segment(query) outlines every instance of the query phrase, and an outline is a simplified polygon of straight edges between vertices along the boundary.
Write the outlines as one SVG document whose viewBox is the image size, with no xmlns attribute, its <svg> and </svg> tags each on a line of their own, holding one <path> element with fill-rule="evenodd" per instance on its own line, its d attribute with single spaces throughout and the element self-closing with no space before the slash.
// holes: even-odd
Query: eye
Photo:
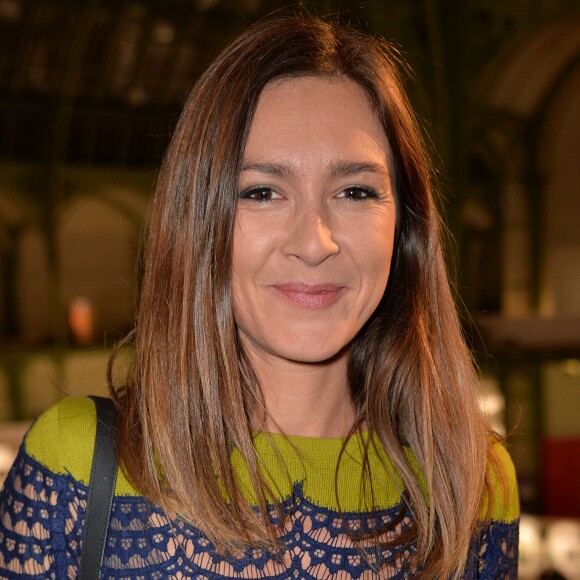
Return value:
<svg viewBox="0 0 580 580">
<path fill-rule="evenodd" d="M 364 186 L 351 186 L 344 189 L 338 193 L 336 197 L 346 199 L 352 201 L 360 201 L 370 199 L 376 199 L 378 196 L 376 192 L 372 189 Z"/>
<path fill-rule="evenodd" d="M 254 200 L 260 202 L 268 202 L 273 201 L 282 197 L 281 195 L 271 188 L 267 187 L 260 186 L 250 188 L 243 191 L 239 194 L 240 199 L 247 199 Z"/>
</svg>

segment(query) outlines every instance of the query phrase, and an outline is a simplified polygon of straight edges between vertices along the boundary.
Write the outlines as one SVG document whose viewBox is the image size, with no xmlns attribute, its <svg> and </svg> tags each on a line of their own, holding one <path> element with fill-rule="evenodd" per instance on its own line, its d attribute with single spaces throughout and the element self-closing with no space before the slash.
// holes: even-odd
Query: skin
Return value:
<svg viewBox="0 0 580 580">
<path fill-rule="evenodd" d="M 314 437 L 338 437 L 346 435 L 356 416 L 348 391 L 347 370 L 350 343 L 377 307 L 387 284 L 393 247 L 396 214 L 393 189 L 391 152 L 384 131 L 364 91 L 350 79 L 309 76 L 275 81 L 267 85 L 260 96 L 244 154 L 235 219 L 232 266 L 234 310 L 239 336 L 262 386 L 267 414 L 254 418 L 258 429 Z"/>
</svg>

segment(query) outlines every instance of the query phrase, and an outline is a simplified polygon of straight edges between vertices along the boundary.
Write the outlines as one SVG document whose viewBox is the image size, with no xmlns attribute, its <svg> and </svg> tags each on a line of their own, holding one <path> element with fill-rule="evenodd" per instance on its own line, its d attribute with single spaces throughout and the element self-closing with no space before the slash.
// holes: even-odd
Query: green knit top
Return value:
<svg viewBox="0 0 580 580">
<path fill-rule="evenodd" d="M 274 580 L 369 580 L 375 578 L 402 580 L 421 575 L 421 564 L 412 559 L 418 543 L 412 532 L 414 514 L 404 499 L 402 482 L 392 461 L 376 441 L 369 442 L 367 456 L 371 477 L 363 477 L 364 442 L 371 436 L 366 434 L 349 438 L 339 459 L 345 440 L 256 434 L 253 441 L 270 490 L 280 502 L 282 512 L 269 510 L 273 523 L 284 517 L 280 533 L 281 552 L 272 552 L 250 545 L 236 553 L 226 553 L 210 542 L 204 532 L 182 518 L 171 518 L 163 509 L 140 495 L 119 470 L 100 577 L 118 579 L 171 578 L 205 580 L 251 579 Z M 0 494 L 0 577 L 35 579 L 77 577 L 83 552 L 83 534 L 96 427 L 96 414 L 92 399 L 65 399 L 39 417 L 29 431 Z M 508 478 L 507 497 L 493 472 L 491 517 L 485 517 L 488 497 L 481 509 L 482 524 L 473 536 L 463 579 L 517 578 L 518 500 L 514 468 L 504 447 L 497 445 L 496 450 Z M 232 452 L 231 464 L 248 501 L 255 503 L 245 462 L 237 451 Z M 373 530 L 395 540 L 366 546 L 363 554 L 355 535 Z M 409 449 L 405 451 L 420 485 L 425 488 L 419 464 Z"/>
</svg>

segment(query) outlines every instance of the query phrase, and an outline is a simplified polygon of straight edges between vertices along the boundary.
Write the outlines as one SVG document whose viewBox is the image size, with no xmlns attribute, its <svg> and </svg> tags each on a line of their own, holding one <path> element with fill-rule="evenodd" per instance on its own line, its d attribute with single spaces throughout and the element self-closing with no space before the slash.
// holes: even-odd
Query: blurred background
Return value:
<svg viewBox="0 0 580 580">
<path fill-rule="evenodd" d="M 408 88 L 432 143 L 432 152 L 441 176 L 442 212 L 454 240 L 449 250 L 450 265 L 466 333 L 481 371 L 481 405 L 498 431 L 510 434 L 510 450 L 518 471 L 522 508 L 521 578 L 580 578 L 580 71 L 580 0 L 372 0 L 348 1 L 303 2 L 316 14 L 340 11 L 343 19 L 397 43 L 416 74 Z M 63 396 L 106 393 L 105 367 L 112 345 L 132 328 L 140 271 L 137 252 L 148 205 L 164 150 L 190 86 L 232 35 L 257 18 L 289 3 L 267 0 L 0 0 L 0 481 L 30 420 Z"/>
</svg>

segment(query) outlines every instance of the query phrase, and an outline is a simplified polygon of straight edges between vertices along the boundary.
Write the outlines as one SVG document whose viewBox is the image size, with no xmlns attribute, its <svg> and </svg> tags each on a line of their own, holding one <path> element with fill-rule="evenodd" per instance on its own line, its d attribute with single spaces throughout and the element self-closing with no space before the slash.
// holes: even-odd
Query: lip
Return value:
<svg viewBox="0 0 580 580">
<path fill-rule="evenodd" d="M 273 289 L 280 295 L 295 306 L 306 309 L 315 310 L 325 308 L 330 306 L 340 299 L 346 287 L 331 283 L 315 284 L 310 284 L 298 282 L 292 283 L 277 284 L 270 286 Z"/>
</svg>

